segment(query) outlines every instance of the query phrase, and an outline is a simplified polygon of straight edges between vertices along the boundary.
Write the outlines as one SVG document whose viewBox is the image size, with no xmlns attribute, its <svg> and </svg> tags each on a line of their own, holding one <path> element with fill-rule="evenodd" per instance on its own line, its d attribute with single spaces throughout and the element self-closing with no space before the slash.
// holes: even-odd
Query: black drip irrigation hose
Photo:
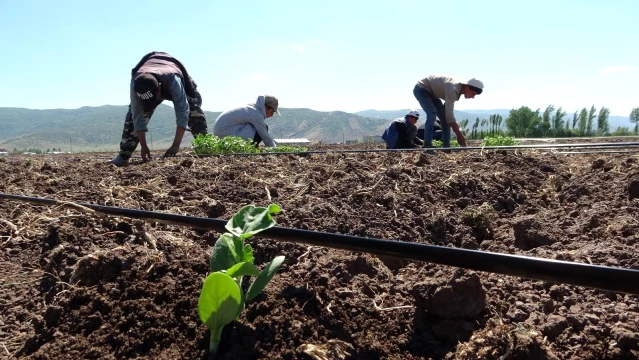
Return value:
<svg viewBox="0 0 639 360">
<path fill-rule="evenodd" d="M 412 243 L 402 241 L 388 240 L 278 227 L 274 227 L 263 232 L 258 236 L 277 240 L 394 257 L 507 275 L 530 279 L 588 287 L 603 290 L 639 295 L 639 271 L 635 270 L 530 257 Z M 74 203 L 100 213 L 120 216 L 224 232 L 227 221 L 223 220 L 155 212 L 82 203 Z M 63 205 L 69 203 L 50 199 L 0 193 L 0 198 L 46 205 Z"/>
<path fill-rule="evenodd" d="M 462 147 L 436 148 L 391 149 L 339 149 L 292 152 L 274 152 L 252 153 L 216 154 L 204 155 L 191 155 L 188 157 L 204 157 L 229 155 L 234 156 L 244 156 L 259 155 L 263 156 L 270 155 L 296 155 L 305 156 L 311 154 L 322 154 L 334 152 L 337 153 L 366 153 L 389 152 L 413 152 L 436 151 L 457 151 L 486 150 L 511 150 L 534 149 L 576 148 L 624 148 L 635 147 L 639 148 L 639 142 L 621 142 L 617 143 L 589 143 L 567 144 L 542 144 L 520 145 L 498 146 L 484 146 Z"/>
<path fill-rule="evenodd" d="M 288 155 L 307 156 L 313 154 L 342 153 L 379 153 L 408 152 L 441 151 L 465 151 L 478 150 L 482 151 L 491 150 L 501 150 L 503 151 L 544 149 L 577 148 L 597 149 L 612 148 L 637 148 L 639 151 L 639 142 L 619 142 L 617 143 L 588 143 L 566 144 L 542 144 L 520 145 L 498 146 L 448 147 L 450 148 L 424 148 L 402 149 L 341 149 L 319 150 L 292 152 L 270 152 L 248 153 L 205 154 L 197 154 L 175 155 L 176 158 L 204 158 L 218 156 L 257 156 L 280 155 Z M 104 156 L 88 157 L 88 159 L 113 159 L 112 157 Z M 77 159 L 87 159 L 82 157 L 74 157 Z M 155 158 L 162 158 L 161 155 Z"/>
</svg>

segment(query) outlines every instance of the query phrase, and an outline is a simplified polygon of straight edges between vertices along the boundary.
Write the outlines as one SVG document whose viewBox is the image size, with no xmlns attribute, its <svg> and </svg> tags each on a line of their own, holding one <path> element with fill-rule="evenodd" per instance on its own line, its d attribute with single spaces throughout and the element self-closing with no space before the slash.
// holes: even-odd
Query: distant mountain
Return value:
<svg viewBox="0 0 639 360">
<path fill-rule="evenodd" d="M 51 148 L 60 148 L 64 151 L 75 150 L 110 151 L 118 149 L 124 121 L 128 106 L 105 105 L 97 107 L 84 107 L 76 109 L 60 109 L 38 110 L 18 108 L 0 108 L 0 147 L 10 149 L 25 149 L 34 148 L 44 150 Z M 339 143 L 345 140 L 358 139 L 370 135 L 381 135 L 392 119 L 404 116 L 410 109 L 392 110 L 367 110 L 353 114 L 339 111 L 323 112 L 302 108 L 281 109 L 282 115 L 267 120 L 269 131 L 275 138 L 306 138 L 331 143 Z M 157 108 L 149 124 L 148 138 L 153 148 L 167 148 L 172 141 L 175 130 L 175 114 L 172 107 L 164 104 Z M 458 120 L 469 119 L 472 123 L 475 118 L 487 118 L 492 114 L 500 114 L 503 118 L 507 118 L 510 110 L 503 109 L 479 110 L 454 111 Z M 612 131 L 621 126 L 632 127 L 628 117 L 610 116 L 610 127 Z M 206 112 L 210 129 L 219 112 Z M 181 145 L 189 146 L 193 137 L 187 132 Z M 420 111 L 420 118 L 424 120 L 424 113 Z M 572 114 L 568 114 L 565 119 L 572 119 Z"/>
<path fill-rule="evenodd" d="M 617 116 L 609 116 L 609 124 L 611 131 L 613 131 L 619 127 L 626 127 L 632 130 L 634 128 L 634 124 L 631 123 L 629 117 Z"/>
<path fill-rule="evenodd" d="M 0 147 L 11 149 L 38 148 L 44 150 L 48 148 L 61 148 L 65 151 L 72 150 L 114 150 L 118 147 L 128 106 L 105 105 L 98 107 L 84 107 L 77 109 L 61 109 L 39 110 L 16 108 L 0 108 Z M 380 135 L 389 121 L 383 119 L 360 116 L 339 111 L 329 112 L 321 112 L 308 109 L 287 109 L 283 108 L 280 115 L 267 120 L 270 133 L 276 138 L 298 138 L 303 137 L 313 140 L 335 143 L 345 140 L 360 138 L 367 135 Z M 155 111 L 149 125 L 149 142 L 153 141 L 155 147 L 167 147 L 172 141 L 175 130 L 175 114 L 172 107 L 162 104 Z M 205 112 L 210 129 L 219 112 Z M 191 144 L 192 137 L 188 132 L 182 143 L 185 147 Z"/>
</svg>

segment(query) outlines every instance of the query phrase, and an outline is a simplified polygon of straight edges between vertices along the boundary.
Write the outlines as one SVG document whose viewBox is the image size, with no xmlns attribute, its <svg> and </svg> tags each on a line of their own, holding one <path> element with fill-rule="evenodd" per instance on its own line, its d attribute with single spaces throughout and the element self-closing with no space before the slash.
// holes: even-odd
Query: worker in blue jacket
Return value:
<svg viewBox="0 0 639 360">
<path fill-rule="evenodd" d="M 416 124 L 419 118 L 419 112 L 416 110 L 410 110 L 405 116 L 394 120 L 385 131 L 381 138 L 385 140 L 388 149 L 406 149 L 421 146 L 421 139 L 417 138 L 417 129 Z"/>
</svg>

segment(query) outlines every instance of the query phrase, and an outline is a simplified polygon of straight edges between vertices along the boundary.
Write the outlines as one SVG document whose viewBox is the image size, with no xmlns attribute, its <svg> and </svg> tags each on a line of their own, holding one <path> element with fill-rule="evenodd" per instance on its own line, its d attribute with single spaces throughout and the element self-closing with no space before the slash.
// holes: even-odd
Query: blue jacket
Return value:
<svg viewBox="0 0 639 360">
<path fill-rule="evenodd" d="M 405 115 L 404 117 L 395 119 L 385 131 L 381 138 L 385 140 L 387 146 L 391 149 L 396 149 L 411 148 L 414 139 L 417 132 L 416 126 L 409 123 L 407 118 Z"/>
</svg>

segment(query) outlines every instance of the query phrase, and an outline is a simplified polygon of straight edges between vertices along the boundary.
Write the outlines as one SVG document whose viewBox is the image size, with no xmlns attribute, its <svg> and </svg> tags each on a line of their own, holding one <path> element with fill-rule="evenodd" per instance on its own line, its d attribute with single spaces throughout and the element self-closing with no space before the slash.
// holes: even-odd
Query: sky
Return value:
<svg viewBox="0 0 639 360">
<path fill-rule="evenodd" d="M 387 110 L 419 107 L 411 91 L 418 80 L 432 74 L 444 74 L 463 80 L 475 77 L 483 81 L 485 92 L 473 99 L 462 99 L 455 103 L 456 110 L 517 108 L 525 105 L 534 109 L 554 105 L 570 113 L 592 105 L 609 108 L 612 115 L 628 116 L 632 108 L 639 106 L 639 0 L 542 0 L 525 2 L 508 0 L 397 0 L 393 1 L 331 0 L 314 1 L 292 0 L 247 1 L 209 0 L 168 1 L 164 0 L 113 0 L 106 2 L 79 0 L 0 0 L 0 106 L 42 109 L 129 104 L 130 69 L 149 51 L 165 51 L 182 61 L 198 85 L 205 110 L 217 111 L 252 102 L 262 93 L 278 96 L 282 108 L 309 108 L 322 111 L 341 110 L 351 112 L 369 109 Z"/>
</svg>

